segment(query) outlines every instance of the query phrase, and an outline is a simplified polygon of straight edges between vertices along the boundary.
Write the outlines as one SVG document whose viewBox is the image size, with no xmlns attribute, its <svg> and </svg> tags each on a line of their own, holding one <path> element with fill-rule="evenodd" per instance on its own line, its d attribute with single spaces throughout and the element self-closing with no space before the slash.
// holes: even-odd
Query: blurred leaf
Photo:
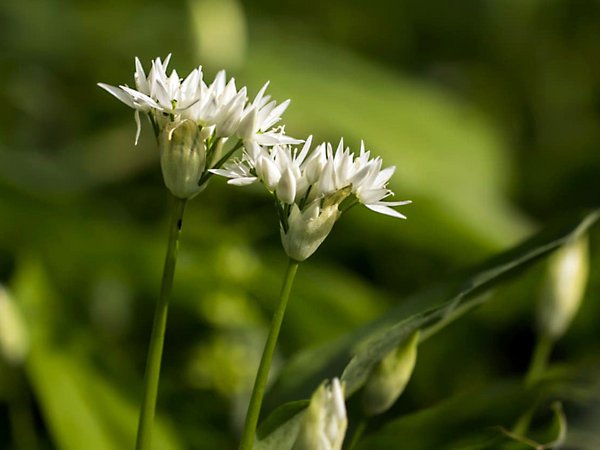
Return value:
<svg viewBox="0 0 600 450">
<path fill-rule="evenodd" d="M 26 363 L 26 369 L 42 411 L 43 416 L 58 448 L 66 450 L 111 450 L 132 447 L 135 439 L 138 407 L 108 382 L 86 358 L 79 355 L 57 322 L 56 297 L 41 265 L 34 259 L 25 259 L 22 264 L 14 282 L 15 297 L 22 303 L 32 334 L 32 347 Z M 174 435 L 158 420 L 154 430 L 154 438 L 157 449 L 174 450 L 181 448 Z"/>
<path fill-rule="evenodd" d="M 441 294 L 435 290 L 433 295 L 429 292 L 414 298 L 418 301 L 420 296 L 425 301 L 449 299 L 429 310 L 406 318 L 404 305 L 399 306 L 380 319 L 338 340 L 316 349 L 303 352 L 293 359 L 284 369 L 269 395 L 270 403 L 307 398 L 321 380 L 339 376 L 342 371 L 346 384 L 346 395 L 350 396 L 363 385 L 372 367 L 417 329 L 421 329 L 421 341 L 470 310 L 488 299 L 480 295 L 508 276 L 513 276 L 521 272 L 532 263 L 548 255 L 585 231 L 600 218 L 600 210 L 595 212 L 572 219 L 538 234 L 519 246 L 500 255 L 471 273 L 464 281 L 447 283 Z"/>
<path fill-rule="evenodd" d="M 513 450 L 524 448 L 520 446 L 514 447 L 515 442 L 503 434 L 500 427 L 509 428 L 516 419 L 535 401 L 540 399 L 540 392 L 527 390 L 519 380 L 514 382 L 502 382 L 464 392 L 433 407 L 392 420 L 380 429 L 365 435 L 358 445 L 358 449 L 373 450 L 393 448 L 393 444 L 400 441 L 410 443 L 411 450 L 438 449 L 442 450 L 459 449 L 505 449 L 507 444 Z"/>
<path fill-rule="evenodd" d="M 476 111 L 437 89 L 399 76 L 373 63 L 340 50 L 305 41 L 270 34 L 266 40 L 263 36 L 254 36 L 248 59 L 248 79 L 258 86 L 268 78 L 271 82 L 270 90 L 277 99 L 292 98 L 292 103 L 285 117 L 288 133 L 302 137 L 308 134 L 316 134 L 316 140 L 345 138 L 347 144 L 357 150 L 360 138 L 365 140 L 367 148 L 382 156 L 385 163 L 398 167 L 391 185 L 400 199 L 412 199 L 419 208 L 406 210 L 413 225 L 398 233 L 391 221 L 378 221 L 378 232 L 391 239 L 405 238 L 424 246 L 434 244 L 436 251 L 464 251 L 467 242 L 472 249 L 496 250 L 512 243 L 524 235 L 529 228 L 526 220 L 508 204 L 505 197 L 510 167 L 505 146 L 489 123 Z"/>
</svg>

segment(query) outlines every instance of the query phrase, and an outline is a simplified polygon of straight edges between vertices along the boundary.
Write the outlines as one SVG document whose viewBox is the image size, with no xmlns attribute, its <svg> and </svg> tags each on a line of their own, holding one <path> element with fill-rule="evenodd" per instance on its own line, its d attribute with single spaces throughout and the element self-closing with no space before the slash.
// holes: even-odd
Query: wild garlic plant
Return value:
<svg viewBox="0 0 600 450">
<path fill-rule="evenodd" d="M 252 393 L 242 437 L 241 450 L 248 450 L 252 448 L 272 359 L 292 286 L 299 264 L 314 253 L 330 233 L 335 223 L 345 211 L 359 203 L 376 212 L 398 218 L 406 217 L 391 207 L 409 204 L 411 201 L 386 201 L 395 194 L 388 188 L 388 183 L 395 170 L 393 166 L 382 169 L 381 157 L 373 157 L 361 142 L 360 154 L 354 155 L 341 139 L 334 153 L 331 143 L 322 143 L 311 150 L 313 136 L 309 136 L 301 148 L 294 148 L 289 145 L 277 144 L 267 148 L 256 143 L 246 148 L 241 158 L 230 161 L 221 169 L 211 169 L 213 173 L 229 178 L 228 183 L 240 186 L 261 183 L 274 198 L 278 214 L 282 246 L 290 259 L 277 308 L 274 315 Z"/>
<path fill-rule="evenodd" d="M 411 202 L 386 200 L 394 195 L 387 185 L 396 167 L 382 168 L 381 157 L 372 157 L 362 142 L 359 154 L 353 154 L 341 139 L 335 151 L 330 143 L 323 143 L 311 149 L 313 138 L 308 137 L 301 148 L 292 146 L 304 142 L 285 135 L 285 126 L 278 124 L 290 101 L 279 104 L 266 95 L 267 82 L 251 102 L 247 97 L 247 87 L 237 88 L 233 78 L 228 81 L 224 71 L 219 71 L 211 84 L 204 82 L 201 66 L 182 79 L 175 70 L 167 74 L 170 55 L 164 60 L 155 59 L 147 75 L 139 60 L 135 59 L 135 90 L 126 85 L 115 86 L 99 83 L 101 87 L 134 110 L 137 127 L 135 142 L 137 146 L 141 129 L 141 112 L 149 119 L 157 141 L 164 183 L 174 198 L 168 244 L 159 299 L 157 305 L 147 359 L 144 393 L 139 420 L 136 450 L 150 450 L 169 300 L 172 287 L 186 201 L 203 191 L 213 173 L 229 178 L 228 184 L 242 186 L 260 182 L 274 198 L 279 218 L 282 246 L 290 259 L 280 297 L 258 370 L 245 422 L 240 449 L 249 450 L 254 446 L 256 429 L 272 360 L 293 282 L 299 263 L 310 257 L 324 241 L 341 215 L 355 205 L 361 204 L 376 212 L 398 218 L 406 218 L 394 208 Z M 342 384 L 336 378 L 329 384 L 323 385 L 315 392 L 294 448 L 299 449 L 341 449 L 347 425 Z M 238 149 L 244 149 L 240 158 L 229 160 Z"/>
<path fill-rule="evenodd" d="M 135 59 L 135 90 L 126 85 L 115 86 L 99 83 L 101 87 L 134 110 L 137 127 L 135 142 L 137 146 L 141 129 L 141 113 L 146 114 L 151 124 L 157 141 L 164 183 L 173 196 L 173 203 L 168 244 L 159 299 L 157 304 L 149 346 L 145 376 L 145 385 L 138 427 L 136 450 L 150 450 L 151 442 L 169 301 L 173 280 L 186 202 L 204 189 L 214 170 L 220 168 L 240 147 L 253 148 L 257 145 L 265 147 L 302 142 L 285 135 L 284 127 L 279 124 L 281 116 L 289 105 L 289 99 L 279 105 L 266 94 L 268 81 L 252 101 L 248 100 L 246 87 L 237 88 L 233 77 L 228 82 L 224 71 L 218 72 L 212 83 L 208 84 L 203 79 L 202 67 L 196 68 L 183 80 L 175 70 L 166 74 L 171 54 L 163 62 L 159 57 L 154 60 L 147 75 L 138 58 Z"/>
<path fill-rule="evenodd" d="M 237 88 L 234 78 L 228 80 L 224 71 L 219 71 L 211 83 L 205 82 L 201 66 L 182 79 L 174 70 L 167 74 L 170 55 L 165 60 L 155 59 L 147 75 L 139 60 L 135 59 L 135 87 L 98 85 L 136 111 L 136 145 L 140 137 L 142 112 L 148 119 L 156 137 L 164 182 L 173 200 L 168 244 L 161 286 L 149 345 L 143 397 L 138 426 L 136 450 L 150 450 L 167 316 L 186 202 L 200 193 L 214 174 L 225 177 L 232 186 L 261 184 L 276 204 L 282 246 L 289 260 L 280 295 L 255 379 L 240 443 L 240 450 L 250 450 L 256 446 L 263 450 L 342 450 L 348 425 L 345 398 L 361 390 L 361 421 L 352 425 L 353 435 L 346 449 L 352 450 L 358 444 L 370 418 L 388 411 L 403 392 L 413 373 L 420 344 L 456 318 L 479 305 L 482 300 L 471 294 L 493 280 L 555 248 L 560 248 L 552 259 L 538 311 L 538 342 L 525 383 L 530 388 L 543 378 L 553 345 L 566 331 L 582 300 L 588 273 L 588 251 L 584 230 L 600 217 L 600 212 L 591 215 L 565 236 L 557 238 L 544 247 L 525 251 L 516 263 L 498 265 L 473 277 L 455 297 L 424 313 L 415 315 L 371 336 L 359 346 L 341 350 L 353 354 L 340 377 L 322 383 L 314 392 L 306 409 L 289 420 L 291 428 L 281 427 L 285 445 L 270 436 L 256 440 L 256 432 L 271 364 L 294 280 L 300 263 L 309 258 L 323 243 L 341 216 L 356 205 L 396 218 L 406 217 L 394 208 L 411 202 L 391 200 L 394 194 L 388 186 L 396 167 L 384 167 L 381 157 L 372 155 L 362 142 L 358 153 L 352 152 L 341 139 L 336 148 L 327 142 L 314 146 L 312 135 L 303 141 L 286 135 L 280 119 L 291 101 L 277 103 L 266 94 L 268 83 L 250 100 L 246 87 Z M 508 436 L 519 438 L 525 436 L 536 405 L 524 413 Z M 0 350 L 7 354 L 6 336 L 0 335 Z"/>
</svg>

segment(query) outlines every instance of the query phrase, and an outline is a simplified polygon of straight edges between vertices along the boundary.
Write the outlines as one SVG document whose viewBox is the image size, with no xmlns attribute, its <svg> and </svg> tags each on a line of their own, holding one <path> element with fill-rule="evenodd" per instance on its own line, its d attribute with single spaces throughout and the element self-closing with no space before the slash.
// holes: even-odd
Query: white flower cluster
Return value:
<svg viewBox="0 0 600 450">
<path fill-rule="evenodd" d="M 209 168 L 219 167 L 241 145 L 249 146 L 255 144 L 267 146 L 302 142 L 285 135 L 283 127 L 276 127 L 289 103 L 289 99 L 279 105 L 266 94 L 267 82 L 252 102 L 248 101 L 246 86 L 238 90 L 233 77 L 227 82 L 225 71 L 220 71 L 209 86 L 204 81 L 201 67 L 196 68 L 183 80 L 174 69 L 168 76 L 167 69 L 170 58 L 170 54 L 163 63 L 160 58 L 154 60 L 147 76 L 139 60 L 135 59 L 135 89 L 122 85 L 115 87 L 102 83 L 98 85 L 134 109 L 137 126 L 136 145 L 139 138 L 141 126 L 140 112 L 147 114 L 153 126 L 161 150 L 161 164 L 166 185 L 176 197 L 188 198 L 198 193 L 202 187 L 201 179 Z M 223 146 L 229 138 L 238 138 L 238 144 L 223 156 Z"/>
<path fill-rule="evenodd" d="M 348 423 L 344 397 L 344 389 L 338 378 L 334 378 L 330 383 L 323 383 L 312 396 L 307 410 L 304 414 L 300 430 L 292 450 L 341 450 L 343 443 Z"/>
<path fill-rule="evenodd" d="M 330 143 L 322 143 L 311 151 L 312 135 L 300 150 L 280 144 L 267 148 L 254 143 L 246 149 L 241 159 L 229 161 L 223 168 L 210 171 L 228 178 L 231 185 L 248 185 L 259 181 L 273 194 L 277 201 L 280 217 L 282 243 L 288 255 L 294 260 L 303 261 L 315 251 L 327 236 L 342 212 L 357 203 L 361 203 L 373 211 L 399 218 L 406 217 L 390 207 L 407 204 L 411 201 L 383 201 L 394 193 L 386 187 L 396 167 L 382 168 L 382 160 L 378 157 L 372 158 L 362 142 L 359 156 L 354 155 L 341 140 L 335 152 Z"/>
</svg>

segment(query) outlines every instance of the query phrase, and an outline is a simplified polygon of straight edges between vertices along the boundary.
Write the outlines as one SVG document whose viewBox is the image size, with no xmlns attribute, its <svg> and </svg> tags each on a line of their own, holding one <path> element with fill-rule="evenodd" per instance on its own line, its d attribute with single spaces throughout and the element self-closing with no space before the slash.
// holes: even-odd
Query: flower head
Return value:
<svg viewBox="0 0 600 450">
<path fill-rule="evenodd" d="M 392 202 L 384 200 L 394 194 L 387 186 L 395 167 L 382 168 L 382 160 L 378 157 L 372 158 L 362 143 L 358 157 L 352 153 L 341 140 L 335 152 L 330 143 L 322 143 L 311 151 L 312 137 L 308 137 L 301 149 L 285 145 L 277 145 L 267 148 L 254 143 L 247 147 L 241 159 L 231 161 L 222 169 L 212 170 L 212 172 L 229 178 L 228 183 L 241 186 L 261 182 L 276 199 L 280 218 L 282 243 L 287 254 L 294 260 L 302 261 L 308 258 L 322 243 L 343 211 L 360 202 L 373 211 L 399 218 L 406 217 L 391 207 L 407 204 L 411 201 Z"/>
<path fill-rule="evenodd" d="M 233 77 L 228 82 L 224 71 L 219 71 L 210 85 L 205 83 L 201 66 L 195 69 L 183 80 L 174 69 L 168 74 L 170 55 L 163 61 L 156 57 L 147 75 L 138 58 L 135 59 L 135 90 L 126 85 L 112 86 L 102 83 L 97 84 L 134 110 L 137 129 L 135 143 L 139 140 L 141 126 L 140 113 L 146 114 L 152 125 L 159 144 L 164 178 L 167 186 L 173 194 L 181 198 L 189 198 L 199 192 L 210 175 L 207 169 L 220 167 L 234 151 L 243 145 L 249 146 L 258 143 L 265 145 L 302 142 L 284 135 L 283 127 L 275 128 L 290 101 L 278 105 L 265 94 L 267 83 L 261 90 L 253 102 L 248 102 L 246 87 L 237 88 Z M 237 143 L 224 149 L 224 155 L 220 153 L 230 138 L 236 138 Z M 185 147 L 193 144 L 193 148 Z"/>
<path fill-rule="evenodd" d="M 312 396 L 309 406 L 303 417 L 298 436 L 292 450 L 341 450 L 347 427 L 347 418 L 344 397 L 343 387 L 338 378 L 334 378 L 330 383 L 322 383 Z"/>
</svg>

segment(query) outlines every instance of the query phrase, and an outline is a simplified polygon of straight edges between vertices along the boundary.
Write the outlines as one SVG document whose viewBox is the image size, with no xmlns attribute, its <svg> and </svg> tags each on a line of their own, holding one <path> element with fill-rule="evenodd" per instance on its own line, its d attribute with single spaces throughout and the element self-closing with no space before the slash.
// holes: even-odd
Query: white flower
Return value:
<svg viewBox="0 0 600 450">
<path fill-rule="evenodd" d="M 382 168 L 381 157 L 372 158 L 362 143 L 360 154 L 356 156 L 340 142 L 334 154 L 330 143 L 319 144 L 311 151 L 312 135 L 300 150 L 287 145 L 274 145 L 270 149 L 255 143 L 247 147 L 241 159 L 231 161 L 222 169 L 210 171 L 230 179 L 228 183 L 241 186 L 261 182 L 277 199 L 280 218 L 282 243 L 287 254 L 294 260 L 303 261 L 317 249 L 327 236 L 342 212 L 357 203 L 361 203 L 371 210 L 394 217 L 406 218 L 392 207 L 410 203 L 410 201 L 391 202 L 384 200 L 394 194 L 387 186 L 395 167 Z"/>
<path fill-rule="evenodd" d="M 266 82 L 255 98 L 253 102 L 247 105 L 242 114 L 242 118 L 240 126 L 238 130 L 238 136 L 248 145 L 252 142 L 266 146 L 285 144 L 297 144 L 303 142 L 285 135 L 283 127 L 274 128 L 280 121 L 282 115 L 289 105 L 290 101 L 289 99 L 278 105 L 275 100 L 271 101 L 269 95 L 264 95 L 270 82 Z"/>
<path fill-rule="evenodd" d="M 203 92 L 207 89 L 202 79 L 202 67 L 195 69 L 182 81 L 174 69 L 168 77 L 167 68 L 171 55 L 169 55 L 164 62 L 158 57 L 152 62 L 152 66 L 147 76 L 138 58 L 135 58 L 135 71 L 134 78 L 137 89 L 133 89 L 126 85 L 115 87 L 100 82 L 98 85 L 135 110 L 135 117 L 137 125 L 136 144 L 138 143 L 141 127 L 139 112 L 148 113 L 157 135 L 161 128 L 170 121 L 179 120 L 181 116 L 186 110 L 199 101 Z"/>
<path fill-rule="evenodd" d="M 194 70 L 183 80 L 174 69 L 168 76 L 167 67 L 170 60 L 170 55 L 163 61 L 159 58 L 155 59 L 147 76 L 138 58 L 135 59 L 135 90 L 124 84 L 116 87 L 102 83 L 98 85 L 135 110 L 137 129 L 135 142 L 138 142 L 141 128 L 140 113 L 146 113 L 152 124 L 160 149 L 162 170 L 166 186 L 179 198 L 189 198 L 197 194 L 210 176 L 208 169 L 218 169 L 242 144 L 246 146 L 248 154 L 253 154 L 252 147 L 260 144 L 267 145 L 302 142 L 284 135 L 283 127 L 275 128 L 288 104 L 289 100 L 278 106 L 265 93 L 268 83 L 263 87 L 253 102 L 248 104 L 246 87 L 237 88 L 234 78 L 227 81 L 225 71 L 219 71 L 210 86 L 204 82 L 201 66 Z M 239 137 L 238 144 L 224 146 L 231 137 Z M 184 147 L 193 144 L 193 149 Z"/>
<path fill-rule="evenodd" d="M 307 410 L 304 414 L 298 436 L 292 450 L 341 450 L 343 443 L 348 423 L 344 399 L 343 387 L 338 379 L 334 378 L 330 383 L 324 383 L 314 392 Z"/>
</svg>

